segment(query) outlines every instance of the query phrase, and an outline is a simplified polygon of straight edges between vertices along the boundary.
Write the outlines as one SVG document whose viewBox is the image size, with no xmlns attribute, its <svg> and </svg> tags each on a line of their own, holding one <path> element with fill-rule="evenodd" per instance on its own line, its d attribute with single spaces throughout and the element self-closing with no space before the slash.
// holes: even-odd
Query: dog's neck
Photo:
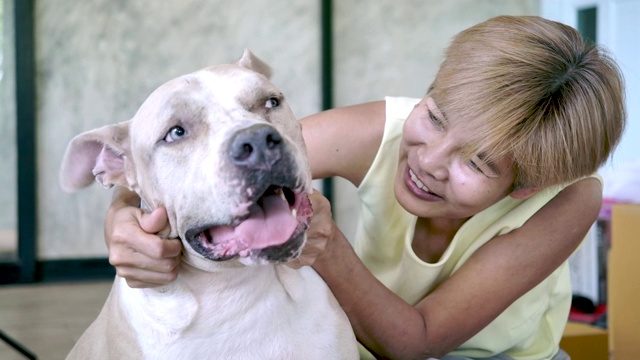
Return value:
<svg viewBox="0 0 640 360">
<path fill-rule="evenodd" d="M 235 259 L 233 259 L 222 261 L 214 261 L 195 254 L 190 251 L 190 249 L 183 248 L 181 259 L 182 264 L 186 264 L 195 269 L 209 273 L 211 273 L 229 270 L 236 270 L 242 268 L 248 268 Z M 189 246 L 183 243 L 183 247 Z"/>
</svg>

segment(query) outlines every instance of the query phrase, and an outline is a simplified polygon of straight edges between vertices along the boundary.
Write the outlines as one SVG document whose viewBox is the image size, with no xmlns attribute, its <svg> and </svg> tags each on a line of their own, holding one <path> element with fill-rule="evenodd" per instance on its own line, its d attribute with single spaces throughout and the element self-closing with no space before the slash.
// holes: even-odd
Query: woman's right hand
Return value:
<svg viewBox="0 0 640 360">
<path fill-rule="evenodd" d="M 182 245 L 180 239 L 164 239 L 155 234 L 167 231 L 169 225 L 165 208 L 159 208 L 150 213 L 144 213 L 137 205 L 139 201 L 138 195 L 123 188 L 119 188 L 114 195 L 114 199 L 107 213 L 104 225 L 104 235 L 109 254 L 109 261 L 116 269 L 117 275 L 125 279 L 131 288 L 145 288 L 162 286 L 176 279 L 179 269 L 179 264 Z"/>
</svg>

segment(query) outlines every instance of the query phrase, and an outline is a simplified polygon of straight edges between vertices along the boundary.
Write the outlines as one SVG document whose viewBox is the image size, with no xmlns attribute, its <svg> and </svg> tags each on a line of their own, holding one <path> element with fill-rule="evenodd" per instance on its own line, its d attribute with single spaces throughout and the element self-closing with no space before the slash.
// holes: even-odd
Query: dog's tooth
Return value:
<svg viewBox="0 0 640 360">
<path fill-rule="evenodd" d="M 286 202 L 286 198 L 284 193 L 282 189 L 280 187 L 277 191 L 277 192 L 281 199 L 285 200 Z"/>
<path fill-rule="evenodd" d="M 291 213 L 294 218 L 297 217 L 297 210 L 295 209 L 293 209 L 292 208 Z"/>
</svg>

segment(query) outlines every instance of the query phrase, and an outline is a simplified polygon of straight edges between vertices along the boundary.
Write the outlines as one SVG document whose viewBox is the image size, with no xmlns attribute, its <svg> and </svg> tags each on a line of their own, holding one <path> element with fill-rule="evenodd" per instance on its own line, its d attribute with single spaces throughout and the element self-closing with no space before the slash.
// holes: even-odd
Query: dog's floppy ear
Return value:
<svg viewBox="0 0 640 360">
<path fill-rule="evenodd" d="M 272 71 L 269 65 L 265 63 L 252 53 L 249 49 L 245 49 L 241 58 L 236 61 L 235 64 L 246 68 L 254 71 L 261 74 L 270 79 L 272 75 Z"/>
<path fill-rule="evenodd" d="M 63 158 L 59 176 L 60 185 L 64 191 L 71 192 L 89 186 L 95 179 L 104 187 L 109 188 L 115 185 L 128 186 L 125 170 L 125 159 L 130 156 L 129 128 L 130 120 L 118 124 L 110 125 L 82 133 L 74 137 L 69 144 Z"/>
</svg>

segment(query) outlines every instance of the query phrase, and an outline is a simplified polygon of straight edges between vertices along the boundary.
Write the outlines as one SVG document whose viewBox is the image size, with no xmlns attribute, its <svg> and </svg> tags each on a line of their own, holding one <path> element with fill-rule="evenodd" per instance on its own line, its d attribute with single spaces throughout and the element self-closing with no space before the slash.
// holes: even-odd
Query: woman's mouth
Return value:
<svg viewBox="0 0 640 360">
<path fill-rule="evenodd" d="M 408 182 L 410 189 L 413 189 L 414 194 L 422 199 L 427 200 L 442 200 L 443 198 L 437 194 L 433 192 L 423 183 L 411 169 L 409 169 L 408 174 L 409 181 Z"/>
<path fill-rule="evenodd" d="M 416 186 L 422 190 L 426 192 L 430 192 L 430 191 L 417 177 L 414 172 L 410 169 L 409 168 L 409 172 L 411 179 Z"/>
</svg>

